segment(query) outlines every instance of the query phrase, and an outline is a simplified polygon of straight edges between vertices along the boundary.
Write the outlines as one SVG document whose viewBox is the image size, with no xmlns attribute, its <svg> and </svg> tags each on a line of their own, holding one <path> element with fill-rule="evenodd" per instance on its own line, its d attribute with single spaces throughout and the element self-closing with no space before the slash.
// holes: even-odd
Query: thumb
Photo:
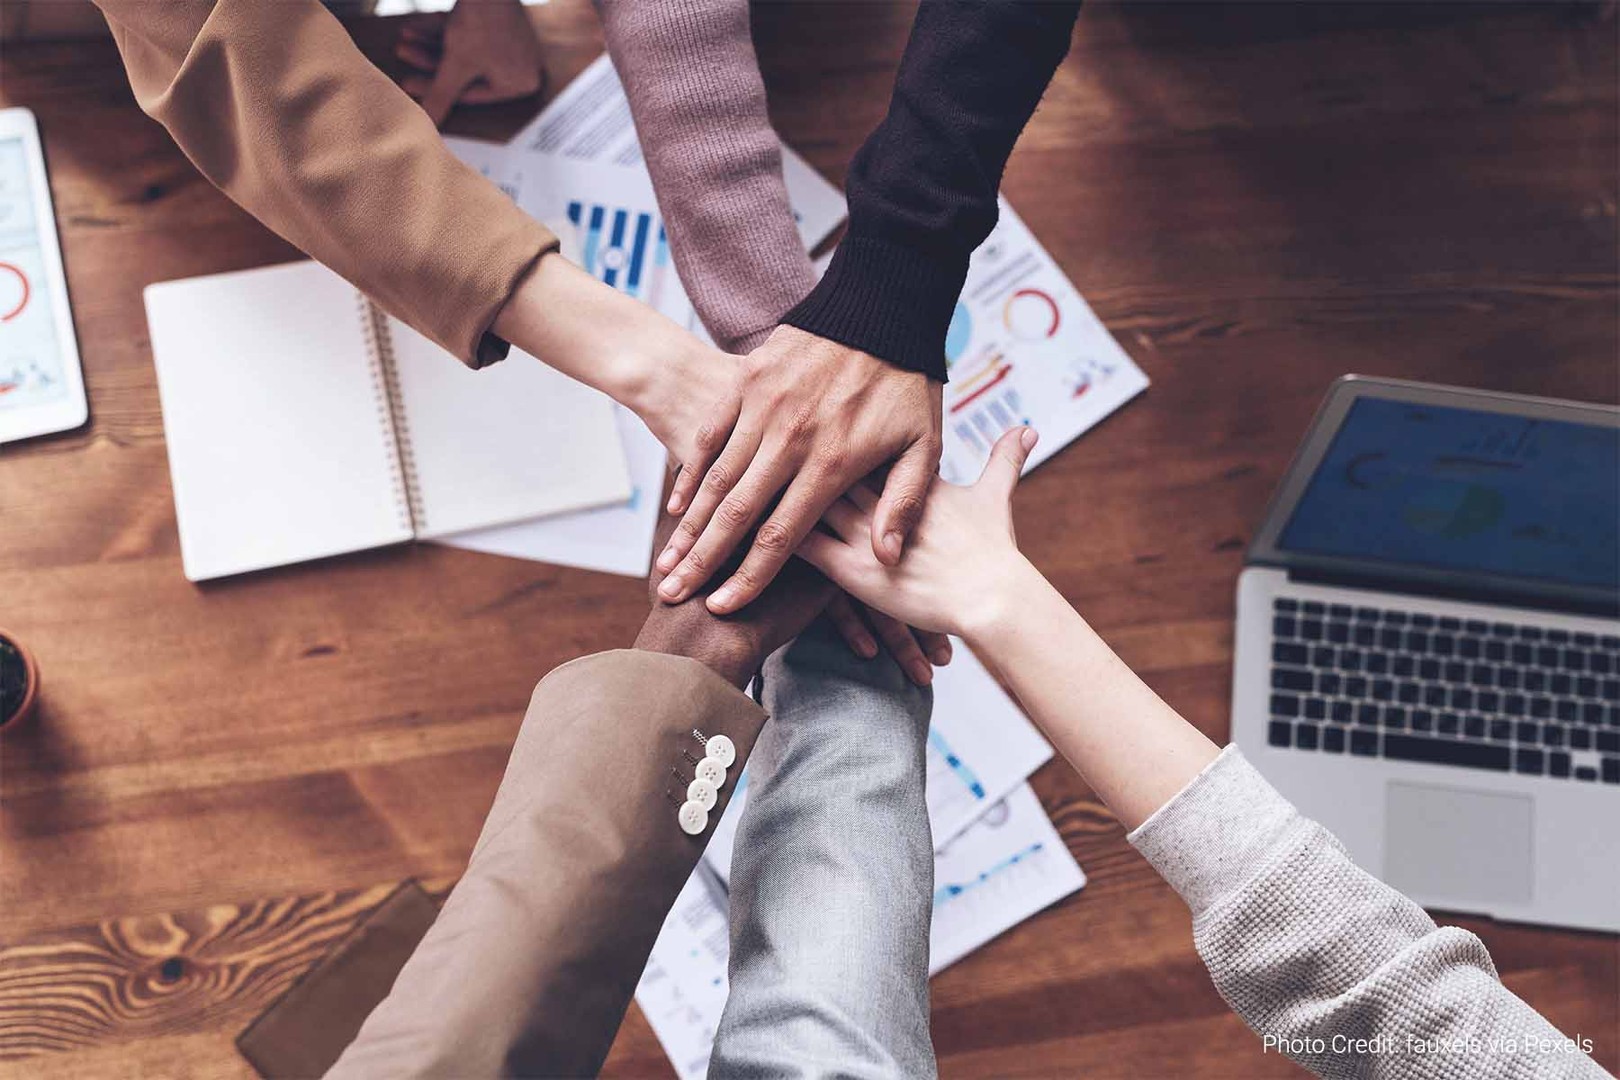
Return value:
<svg viewBox="0 0 1620 1080">
<path fill-rule="evenodd" d="M 442 58 L 431 85 L 421 99 L 422 107 L 436 127 L 441 127 L 465 90 L 477 77 L 476 71 L 470 69 L 447 54 Z"/>
<path fill-rule="evenodd" d="M 929 488 L 937 472 L 940 454 L 940 443 L 930 436 L 915 442 L 896 462 L 888 473 L 881 497 L 874 512 L 871 539 L 873 553 L 880 563 L 891 566 L 898 564 L 905 542 L 921 518 Z"/>
<path fill-rule="evenodd" d="M 988 492 L 1000 502 L 1009 502 L 1031 451 L 1039 439 L 1034 429 L 1025 426 L 1006 431 L 996 442 L 975 489 Z"/>
</svg>

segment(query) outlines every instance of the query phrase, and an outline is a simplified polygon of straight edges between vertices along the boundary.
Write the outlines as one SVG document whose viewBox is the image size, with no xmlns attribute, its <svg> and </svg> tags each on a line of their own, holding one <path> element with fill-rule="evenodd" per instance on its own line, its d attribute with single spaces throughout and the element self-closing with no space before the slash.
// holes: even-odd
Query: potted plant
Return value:
<svg viewBox="0 0 1620 1080">
<path fill-rule="evenodd" d="M 32 709 L 38 694 L 39 684 L 39 671 L 33 656 L 16 638 L 0 629 L 0 730 L 23 720 Z"/>
</svg>

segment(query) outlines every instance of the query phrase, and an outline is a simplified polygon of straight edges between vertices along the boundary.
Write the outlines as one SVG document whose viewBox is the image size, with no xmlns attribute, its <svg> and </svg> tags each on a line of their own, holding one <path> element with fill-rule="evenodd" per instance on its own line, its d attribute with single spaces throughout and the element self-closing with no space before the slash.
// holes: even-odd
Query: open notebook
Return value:
<svg viewBox="0 0 1620 1080">
<path fill-rule="evenodd" d="M 626 462 L 609 400 L 516 350 L 502 363 L 474 372 L 408 327 L 379 310 L 340 277 L 315 262 L 299 263 L 152 285 L 145 292 L 186 575 L 195 581 L 623 501 L 631 494 Z"/>
</svg>

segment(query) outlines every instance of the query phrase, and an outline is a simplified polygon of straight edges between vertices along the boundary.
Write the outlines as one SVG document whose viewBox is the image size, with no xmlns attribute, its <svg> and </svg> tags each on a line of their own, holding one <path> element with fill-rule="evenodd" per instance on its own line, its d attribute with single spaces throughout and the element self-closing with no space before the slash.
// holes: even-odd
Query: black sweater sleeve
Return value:
<svg viewBox="0 0 1620 1080">
<path fill-rule="evenodd" d="M 944 337 L 973 252 L 996 224 L 998 189 L 1007 158 L 1069 46 L 1080 2 L 1032 2 L 1025 0 L 923 0 L 901 62 L 887 115 L 853 158 L 846 181 L 851 223 L 821 282 L 782 321 L 945 382 Z"/>
</svg>

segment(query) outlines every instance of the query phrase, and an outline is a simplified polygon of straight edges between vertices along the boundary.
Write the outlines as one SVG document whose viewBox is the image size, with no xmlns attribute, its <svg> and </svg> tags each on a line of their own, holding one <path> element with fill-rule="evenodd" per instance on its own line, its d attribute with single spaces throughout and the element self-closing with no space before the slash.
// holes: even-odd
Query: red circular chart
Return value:
<svg viewBox="0 0 1620 1080">
<path fill-rule="evenodd" d="M 28 278 L 20 268 L 10 263 L 0 262 L 0 305 L 7 304 L 11 305 L 0 315 L 0 322 L 10 321 L 17 316 L 27 307 L 31 294 L 31 287 Z M 9 283 L 13 276 L 16 282 L 15 287 Z M 13 303 L 12 296 L 15 291 L 16 297 Z"/>
</svg>

